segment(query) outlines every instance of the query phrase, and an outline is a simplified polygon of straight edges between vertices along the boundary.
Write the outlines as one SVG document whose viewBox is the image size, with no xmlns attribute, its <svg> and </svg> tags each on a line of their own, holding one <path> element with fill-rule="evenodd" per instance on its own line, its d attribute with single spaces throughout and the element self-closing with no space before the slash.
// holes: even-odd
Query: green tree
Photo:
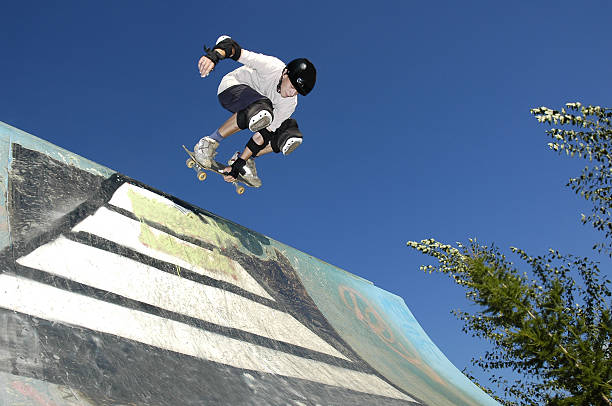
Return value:
<svg viewBox="0 0 612 406">
<path fill-rule="evenodd" d="M 568 103 L 565 110 L 557 111 L 544 107 L 532 109 L 531 113 L 542 123 L 559 124 L 572 127 L 570 129 L 552 128 L 546 132 L 553 139 L 548 145 L 553 150 L 569 156 L 582 158 L 595 163 L 592 167 L 586 166 L 579 177 L 570 179 L 567 186 L 593 204 L 590 216 L 581 215 L 583 224 L 590 223 L 596 229 L 605 233 L 604 240 L 593 248 L 612 256 L 612 223 L 610 217 L 610 213 L 612 198 L 611 188 L 612 184 L 612 127 L 611 123 L 612 115 L 612 109 L 595 106 L 584 107 L 579 103 Z"/>
<path fill-rule="evenodd" d="M 510 248 L 528 267 L 530 272 L 522 272 L 512 264 L 498 248 L 485 246 L 472 239 L 467 244 L 445 245 L 430 238 L 419 242 L 409 241 L 408 246 L 434 258 L 436 264 L 421 267 L 424 271 L 445 273 L 466 290 L 466 298 L 478 307 L 473 313 L 456 310 L 452 312 L 464 322 L 463 331 L 491 343 L 491 349 L 478 359 L 472 358 L 472 364 L 491 373 L 490 383 L 501 389 L 502 394 L 480 385 L 505 405 L 612 405 L 612 325 L 610 281 L 603 277 L 598 263 L 588 259 L 560 253 L 552 249 L 544 256 L 532 257 L 519 248 Z M 610 220 L 612 171 L 610 163 L 612 135 L 612 109 L 569 103 L 560 112 L 543 107 L 530 111 L 542 123 L 565 126 L 546 131 L 553 141 L 548 144 L 553 151 L 596 162 L 593 167 L 586 166 L 579 177 L 570 179 L 567 186 L 593 204 L 591 215 L 582 217 L 582 221 L 603 232 L 603 240 L 593 248 L 610 256 L 612 245 L 612 224 Z M 509 383 L 499 372 L 512 370 L 516 379 Z"/>
</svg>

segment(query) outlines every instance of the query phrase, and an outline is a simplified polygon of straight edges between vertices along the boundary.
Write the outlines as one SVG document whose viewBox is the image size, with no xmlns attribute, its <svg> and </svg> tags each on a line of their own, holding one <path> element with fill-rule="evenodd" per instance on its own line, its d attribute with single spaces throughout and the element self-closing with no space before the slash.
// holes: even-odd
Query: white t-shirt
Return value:
<svg viewBox="0 0 612 406">
<path fill-rule="evenodd" d="M 218 94 L 233 86 L 243 84 L 247 85 L 262 95 L 270 99 L 273 105 L 274 110 L 273 114 L 274 118 L 267 130 L 275 131 L 281 124 L 293 114 L 297 105 L 297 95 L 292 97 L 284 98 L 277 91 L 277 87 L 283 70 L 287 65 L 276 57 L 261 54 L 242 49 L 241 56 L 238 61 L 244 65 L 225 75 L 221 81 L 218 90 Z"/>
</svg>

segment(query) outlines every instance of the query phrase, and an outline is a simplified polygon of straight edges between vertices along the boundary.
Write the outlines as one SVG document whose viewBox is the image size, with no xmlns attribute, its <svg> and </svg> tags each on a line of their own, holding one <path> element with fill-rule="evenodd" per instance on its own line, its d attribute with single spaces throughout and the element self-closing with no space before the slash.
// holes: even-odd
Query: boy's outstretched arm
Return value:
<svg viewBox="0 0 612 406">
<path fill-rule="evenodd" d="M 198 68 L 202 77 L 207 76 L 212 71 L 219 60 L 224 59 L 228 57 L 237 61 L 241 57 L 242 49 L 239 44 L 229 37 L 225 36 L 221 36 L 217 41 L 216 45 L 211 49 L 205 48 L 207 54 L 201 57 L 198 63 Z"/>
</svg>

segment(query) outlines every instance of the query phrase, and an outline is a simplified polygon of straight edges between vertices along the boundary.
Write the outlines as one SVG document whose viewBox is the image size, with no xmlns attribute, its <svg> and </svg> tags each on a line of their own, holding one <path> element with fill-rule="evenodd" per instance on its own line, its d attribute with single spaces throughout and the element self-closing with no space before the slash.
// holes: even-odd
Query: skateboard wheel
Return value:
<svg viewBox="0 0 612 406">
<path fill-rule="evenodd" d="M 236 189 L 237 194 L 241 195 L 245 192 L 245 188 L 242 186 L 237 186 Z"/>
<path fill-rule="evenodd" d="M 188 160 L 187 158 L 186 164 L 188 168 L 193 168 L 195 165 L 195 161 L 193 159 L 189 158 Z"/>
<path fill-rule="evenodd" d="M 206 172 L 202 171 L 200 171 L 197 176 L 198 178 L 198 180 L 203 181 L 207 178 L 207 176 Z"/>
</svg>

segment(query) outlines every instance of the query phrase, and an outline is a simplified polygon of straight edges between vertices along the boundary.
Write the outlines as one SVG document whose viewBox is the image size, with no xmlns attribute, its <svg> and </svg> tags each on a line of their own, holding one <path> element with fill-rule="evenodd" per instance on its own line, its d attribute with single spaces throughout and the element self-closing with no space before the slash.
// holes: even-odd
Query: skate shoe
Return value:
<svg viewBox="0 0 612 406">
<path fill-rule="evenodd" d="M 214 162 L 214 158 L 216 155 L 219 144 L 220 143 L 208 136 L 201 139 L 194 147 L 194 154 L 197 161 L 201 164 L 205 166 L 212 167 Z"/>
<path fill-rule="evenodd" d="M 255 163 L 253 158 L 249 158 L 246 162 L 244 169 L 247 173 L 243 174 L 242 173 L 242 177 L 255 187 L 261 187 L 262 183 L 261 179 L 258 177 L 256 168 Z M 230 159 L 228 162 L 228 165 L 232 165 L 240 155 L 240 153 L 238 150 Z"/>
</svg>

